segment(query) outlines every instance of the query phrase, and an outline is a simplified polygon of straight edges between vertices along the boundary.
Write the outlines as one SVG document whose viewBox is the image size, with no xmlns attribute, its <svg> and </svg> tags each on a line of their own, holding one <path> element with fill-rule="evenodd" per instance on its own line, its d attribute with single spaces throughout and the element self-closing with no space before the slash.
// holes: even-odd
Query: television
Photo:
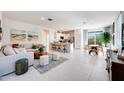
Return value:
<svg viewBox="0 0 124 93">
<path fill-rule="evenodd" d="M 64 37 L 62 36 L 60 36 L 60 39 L 64 39 Z"/>
</svg>

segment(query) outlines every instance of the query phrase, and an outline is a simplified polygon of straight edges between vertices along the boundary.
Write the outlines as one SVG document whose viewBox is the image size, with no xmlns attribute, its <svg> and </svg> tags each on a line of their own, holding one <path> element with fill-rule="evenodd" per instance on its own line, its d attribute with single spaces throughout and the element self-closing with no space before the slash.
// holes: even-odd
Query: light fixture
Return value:
<svg viewBox="0 0 124 93">
<path fill-rule="evenodd" d="M 53 19 L 52 18 L 48 18 L 48 21 L 53 21 Z"/>
<path fill-rule="evenodd" d="M 41 17 L 41 20 L 44 21 L 45 19 L 45 17 Z"/>
</svg>

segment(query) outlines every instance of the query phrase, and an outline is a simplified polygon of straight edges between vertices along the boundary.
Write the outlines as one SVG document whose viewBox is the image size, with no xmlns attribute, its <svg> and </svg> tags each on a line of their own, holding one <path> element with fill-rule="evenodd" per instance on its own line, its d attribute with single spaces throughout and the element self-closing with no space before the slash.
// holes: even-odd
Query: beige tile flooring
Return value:
<svg viewBox="0 0 124 93">
<path fill-rule="evenodd" d="M 64 57 L 67 57 L 69 60 L 63 63 L 47 72 L 43 74 L 40 74 L 37 70 L 32 67 L 30 67 L 28 72 L 22 75 L 18 76 L 17 77 L 14 73 L 1 78 L 0 80 L 8 81 L 44 81 L 42 80 L 48 81 L 46 80 L 55 81 L 104 81 L 108 80 L 108 74 L 106 70 L 105 71 L 106 63 L 104 59 L 104 56 L 101 54 L 97 55 L 99 56 L 94 56 L 90 55 L 85 51 L 79 49 L 75 49 L 70 54 L 68 53 L 61 53 L 60 55 Z"/>
</svg>

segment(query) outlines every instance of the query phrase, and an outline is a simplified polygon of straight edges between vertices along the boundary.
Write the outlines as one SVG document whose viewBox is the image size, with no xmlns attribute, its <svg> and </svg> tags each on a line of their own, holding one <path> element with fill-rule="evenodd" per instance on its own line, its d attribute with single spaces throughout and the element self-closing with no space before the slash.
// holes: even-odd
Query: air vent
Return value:
<svg viewBox="0 0 124 93">
<path fill-rule="evenodd" d="M 53 19 L 52 18 L 48 18 L 48 21 L 53 21 Z"/>
</svg>

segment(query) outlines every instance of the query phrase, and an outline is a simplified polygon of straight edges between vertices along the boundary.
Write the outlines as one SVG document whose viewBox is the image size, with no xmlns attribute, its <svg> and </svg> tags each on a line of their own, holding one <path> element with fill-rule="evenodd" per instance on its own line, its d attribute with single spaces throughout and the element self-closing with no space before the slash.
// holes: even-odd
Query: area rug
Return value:
<svg viewBox="0 0 124 93">
<path fill-rule="evenodd" d="M 62 57 L 60 57 L 60 59 L 56 61 L 50 60 L 49 59 L 49 64 L 45 66 L 42 66 L 39 64 L 33 66 L 37 71 L 41 73 L 41 74 L 51 70 L 52 69 L 61 64 L 67 61 L 69 59 Z"/>
</svg>

